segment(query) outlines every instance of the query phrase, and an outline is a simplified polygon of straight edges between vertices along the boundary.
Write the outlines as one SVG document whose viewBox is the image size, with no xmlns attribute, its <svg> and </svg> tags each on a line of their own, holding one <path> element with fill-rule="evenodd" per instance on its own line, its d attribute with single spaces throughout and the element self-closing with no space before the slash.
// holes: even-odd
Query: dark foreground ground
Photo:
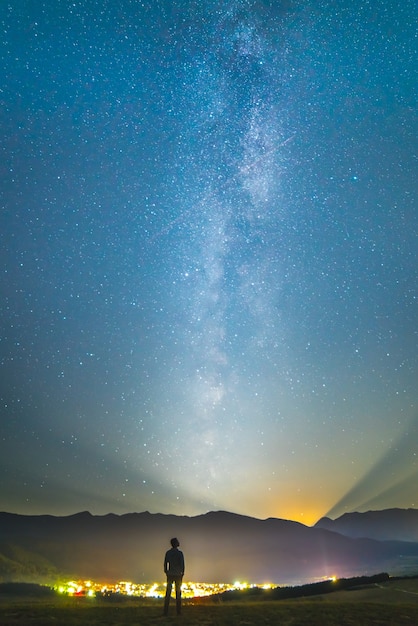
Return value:
<svg viewBox="0 0 418 626">
<path fill-rule="evenodd" d="M 418 579 L 401 581 L 391 580 L 380 585 L 368 585 L 356 590 L 343 591 L 307 599 L 303 598 L 283 601 L 254 601 L 214 602 L 209 599 L 199 603 L 185 602 L 182 616 L 176 617 L 173 605 L 168 618 L 162 617 L 162 601 L 150 601 L 132 600 L 121 602 L 82 598 L 67 598 L 59 597 L 40 599 L 1 597 L 0 602 L 0 626 L 46 626 L 50 625 L 63 626 L 140 626 L 147 626 L 157 624 L 171 624 L 213 626 L 409 626 L 418 626 Z"/>
</svg>

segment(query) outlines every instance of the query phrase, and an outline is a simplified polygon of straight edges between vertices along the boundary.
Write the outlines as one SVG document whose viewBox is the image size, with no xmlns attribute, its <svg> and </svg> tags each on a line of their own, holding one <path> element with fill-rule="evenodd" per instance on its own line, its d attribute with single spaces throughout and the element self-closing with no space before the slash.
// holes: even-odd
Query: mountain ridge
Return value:
<svg viewBox="0 0 418 626">
<path fill-rule="evenodd" d="M 353 538 L 367 537 L 376 539 L 383 541 L 393 540 L 414 542 L 418 541 L 418 510 L 413 508 L 404 509 L 398 508 L 392 508 L 381 510 L 371 510 L 364 512 L 355 512 L 345 513 L 334 520 L 328 517 L 321 518 L 313 527 L 320 528 L 337 532 Z"/>
<path fill-rule="evenodd" d="M 260 519 L 224 511 L 213 511 L 193 517 L 145 512 L 138 513 L 93 515 L 86 510 L 69 516 L 33 515 L 28 516 L 4 512 L 0 513 L 0 581 L 40 582 L 63 577 L 106 581 L 127 580 L 150 582 L 164 579 L 162 561 L 171 537 L 178 536 L 186 557 L 186 577 L 190 580 L 205 582 L 224 582 L 242 580 L 280 584 L 301 584 L 331 576 L 348 577 L 386 571 L 394 575 L 406 570 L 418 572 L 418 542 L 404 542 L 393 540 L 380 541 L 373 537 L 351 537 L 335 531 L 335 527 L 323 528 L 320 524 L 310 528 L 299 522 L 274 518 Z M 331 526 L 337 521 L 328 520 Z"/>
</svg>

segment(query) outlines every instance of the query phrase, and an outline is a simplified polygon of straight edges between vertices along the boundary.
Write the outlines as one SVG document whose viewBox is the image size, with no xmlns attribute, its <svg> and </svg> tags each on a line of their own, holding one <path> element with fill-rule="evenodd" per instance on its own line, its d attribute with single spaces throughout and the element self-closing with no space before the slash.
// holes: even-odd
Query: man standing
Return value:
<svg viewBox="0 0 418 626">
<path fill-rule="evenodd" d="M 185 568 L 183 552 L 178 549 L 180 544 L 177 538 L 172 538 L 170 541 L 172 548 L 166 552 L 164 562 L 164 571 L 167 577 L 167 583 L 164 607 L 164 615 L 167 615 L 169 606 L 173 582 L 175 585 L 177 615 L 181 614 L 181 586 Z"/>
</svg>

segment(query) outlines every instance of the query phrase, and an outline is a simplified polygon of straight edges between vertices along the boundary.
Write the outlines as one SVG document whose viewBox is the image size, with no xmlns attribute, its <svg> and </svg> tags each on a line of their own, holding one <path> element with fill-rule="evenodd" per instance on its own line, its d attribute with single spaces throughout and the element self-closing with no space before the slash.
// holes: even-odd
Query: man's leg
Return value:
<svg viewBox="0 0 418 626">
<path fill-rule="evenodd" d="M 169 606 L 172 589 L 172 582 L 173 582 L 172 578 L 168 576 L 167 579 L 166 591 L 164 605 L 164 614 L 167 615 Z"/>
<path fill-rule="evenodd" d="M 181 613 L 181 591 L 182 579 L 181 577 L 177 577 L 175 581 L 176 602 L 176 610 L 178 615 L 182 614 Z"/>
</svg>

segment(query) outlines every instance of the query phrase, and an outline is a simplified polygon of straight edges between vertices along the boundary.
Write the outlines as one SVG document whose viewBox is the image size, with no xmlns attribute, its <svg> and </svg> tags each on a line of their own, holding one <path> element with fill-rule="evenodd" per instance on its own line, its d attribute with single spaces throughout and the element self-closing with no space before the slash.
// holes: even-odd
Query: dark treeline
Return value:
<svg viewBox="0 0 418 626">
<path fill-rule="evenodd" d="M 0 583 L 0 596 L 11 596 L 34 597 L 43 597 L 55 595 L 55 591 L 49 587 L 33 583 L 15 582 L 6 582 L 4 583 Z"/>
<path fill-rule="evenodd" d="M 258 587 L 254 587 L 244 590 L 231 590 L 217 595 L 218 600 L 226 601 L 243 599 L 278 600 L 319 595 L 352 588 L 358 588 L 362 586 L 385 582 L 390 579 L 388 573 L 380 573 L 373 576 L 363 576 L 344 579 L 329 580 L 300 586 L 288 587 L 278 587 L 271 589 L 265 589 Z"/>
</svg>

